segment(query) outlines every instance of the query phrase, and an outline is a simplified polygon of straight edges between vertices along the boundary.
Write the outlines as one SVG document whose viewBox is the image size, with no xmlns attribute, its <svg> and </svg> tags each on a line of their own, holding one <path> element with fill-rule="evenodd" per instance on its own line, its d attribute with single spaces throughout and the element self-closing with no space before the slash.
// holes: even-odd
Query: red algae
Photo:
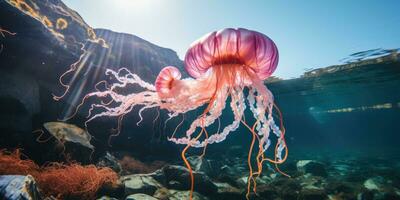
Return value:
<svg viewBox="0 0 400 200">
<path fill-rule="evenodd" d="M 58 199 L 72 198 L 87 199 L 95 199 L 97 191 L 104 186 L 109 186 L 114 187 L 117 185 L 118 175 L 113 171 L 110 168 L 104 167 L 99 168 L 93 165 L 84 166 L 77 163 L 66 163 L 68 164 L 54 162 L 41 166 L 38 165 L 24 156 L 19 149 L 12 152 L 4 150 L 0 150 L 0 175 L 12 174 L 17 175 L 27 175 L 29 174 L 33 176 L 37 182 L 42 194 L 47 197 L 52 196 Z"/>
</svg>

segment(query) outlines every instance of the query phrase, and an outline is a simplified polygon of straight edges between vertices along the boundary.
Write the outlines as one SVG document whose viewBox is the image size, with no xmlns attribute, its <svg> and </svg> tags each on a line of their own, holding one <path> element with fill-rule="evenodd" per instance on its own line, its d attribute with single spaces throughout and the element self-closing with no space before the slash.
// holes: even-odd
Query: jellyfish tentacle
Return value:
<svg viewBox="0 0 400 200">
<path fill-rule="evenodd" d="M 81 46 L 80 50 L 84 53 L 81 53 L 77 61 L 76 61 L 70 65 L 68 70 L 63 73 L 59 78 L 59 82 L 64 88 L 64 92 L 60 95 L 58 96 L 54 94 L 52 94 L 55 101 L 58 101 L 64 97 L 69 91 L 71 84 L 75 81 L 77 74 L 76 72 L 74 75 L 69 82 L 70 83 L 64 83 L 63 79 L 64 79 L 65 76 L 77 70 L 78 68 L 78 74 L 80 70 L 86 62 L 90 55 L 85 49 L 85 45 L 86 44 L 78 42 Z"/>
<path fill-rule="evenodd" d="M 7 33 L 8 35 L 12 35 L 13 36 L 17 34 L 17 33 L 9 31 L 9 30 L 4 29 L 0 27 L 0 33 L 2 37 L 5 37 L 5 34 L 3 33 Z"/>
<path fill-rule="evenodd" d="M 117 71 L 111 70 L 112 69 L 107 69 L 105 73 L 107 75 L 112 75 L 112 77 L 116 79 L 119 83 L 116 83 L 112 84 L 111 89 L 112 90 L 114 90 L 116 88 L 121 88 L 125 87 L 129 84 L 136 84 L 140 86 L 144 89 L 146 89 L 150 91 L 154 91 L 156 90 L 154 85 L 146 82 L 147 81 L 142 80 L 138 75 L 131 72 L 126 68 L 121 68 Z M 124 76 L 120 76 L 120 74 L 122 71 L 126 71 L 127 74 Z"/>
<path fill-rule="evenodd" d="M 176 132 L 178 129 L 183 123 L 185 119 L 184 114 L 182 115 L 182 119 L 180 123 L 176 126 L 172 135 L 171 138 L 174 138 L 174 136 L 176 133 Z"/>
<path fill-rule="evenodd" d="M 187 150 L 193 145 L 193 143 L 197 142 L 197 140 L 201 137 L 204 130 L 203 128 L 198 135 L 197 136 L 197 137 L 189 141 L 184 149 L 181 154 L 181 156 L 187 168 L 188 168 L 191 181 L 190 191 L 189 195 L 189 199 L 191 200 L 193 196 L 194 188 L 194 179 L 193 170 L 185 155 Z M 204 123 L 204 120 L 203 121 Z"/>
<path fill-rule="evenodd" d="M 256 181 L 254 177 L 253 169 L 251 163 L 251 157 L 255 141 L 256 138 L 258 142 L 259 141 L 259 137 L 255 132 L 254 130 L 256 126 L 259 122 L 259 119 L 257 119 L 252 128 L 243 120 L 241 120 L 244 126 L 248 128 L 252 134 L 252 141 L 249 150 L 248 157 L 249 175 L 247 184 L 248 184 L 247 188 L 246 199 L 249 199 L 249 196 L 251 187 L 251 183 L 253 183 L 253 189 L 255 193 L 256 184 Z M 259 163 L 258 165 L 257 164 L 258 168 L 260 167 Z"/>
<path fill-rule="evenodd" d="M 39 135 L 36 139 L 37 142 L 41 143 L 45 143 L 49 141 L 52 137 L 53 136 L 48 137 L 47 139 L 41 140 L 42 136 L 43 136 L 44 132 L 42 129 L 38 129 L 31 132 L 34 133 L 39 133 Z"/>
<path fill-rule="evenodd" d="M 252 136 L 252 138 L 248 154 L 248 160 L 249 174 L 247 182 L 247 188 L 246 199 L 249 200 L 249 196 L 251 187 L 251 181 L 253 181 L 254 183 L 253 176 L 253 170 L 251 162 L 251 157 L 253 149 L 254 144 L 256 139 L 256 134 L 252 131 L 251 130 Z M 243 121 L 241 122 L 245 124 L 245 126 L 249 126 Z"/>
<path fill-rule="evenodd" d="M 9 31 L 10 30 L 2 29 L 0 26 L 0 35 L 4 38 L 7 36 L 3 33 L 9 34 L 7 35 L 11 35 L 13 36 L 17 34 L 17 33 Z M 0 52 L 1 54 L 4 48 L 4 45 L 2 44 L 0 44 Z"/>
</svg>

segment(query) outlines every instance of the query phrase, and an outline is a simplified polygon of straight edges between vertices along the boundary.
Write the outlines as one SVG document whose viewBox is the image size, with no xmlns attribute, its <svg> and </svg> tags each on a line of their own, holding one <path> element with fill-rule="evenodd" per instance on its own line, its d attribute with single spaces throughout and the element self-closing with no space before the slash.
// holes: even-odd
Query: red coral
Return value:
<svg viewBox="0 0 400 200">
<path fill-rule="evenodd" d="M 51 163 L 45 166 L 40 167 L 31 160 L 27 159 L 22 159 L 20 151 L 8 152 L 4 150 L 0 150 L 0 174 L 12 174 L 25 175 L 29 174 L 33 176 L 37 182 L 40 189 L 44 196 L 54 196 L 61 199 L 69 198 L 88 199 L 95 199 L 96 194 L 100 187 L 107 185 L 110 186 L 116 186 L 118 178 L 117 174 L 109 168 L 98 168 L 93 165 L 83 166 L 77 163 L 61 164 L 63 163 Z"/>
<path fill-rule="evenodd" d="M 18 149 L 13 152 L 9 152 L 3 149 L 1 150 L 0 151 L 0 174 L 3 175 L 23 175 L 30 174 L 33 172 L 39 172 L 40 167 L 31 160 L 27 159 L 21 159 L 22 155 L 19 149 Z"/>
</svg>

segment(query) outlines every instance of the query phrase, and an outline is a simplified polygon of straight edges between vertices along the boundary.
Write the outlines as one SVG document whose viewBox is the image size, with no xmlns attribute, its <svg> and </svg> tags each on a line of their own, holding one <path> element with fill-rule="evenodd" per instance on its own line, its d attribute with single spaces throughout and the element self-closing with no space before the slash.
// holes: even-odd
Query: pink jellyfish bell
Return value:
<svg viewBox="0 0 400 200">
<path fill-rule="evenodd" d="M 174 93 L 170 90 L 173 88 L 177 88 L 173 86 L 176 82 L 176 80 L 180 80 L 181 78 L 181 74 L 179 70 L 175 67 L 171 66 L 167 66 L 162 69 L 156 79 L 155 83 L 155 87 L 158 94 L 160 98 L 164 98 L 171 97 L 170 95 Z"/>
<path fill-rule="evenodd" d="M 147 108 L 159 107 L 168 111 L 171 118 L 206 105 L 205 111 L 193 121 L 183 137 L 177 138 L 173 136 L 169 140 L 174 143 L 187 145 L 181 154 L 190 172 L 191 178 L 191 191 L 193 191 L 193 177 L 192 170 L 184 155 L 189 147 L 205 147 L 209 144 L 223 142 L 229 134 L 237 129 L 241 123 L 250 130 L 252 137 L 248 158 L 249 173 L 247 198 L 252 184 L 255 192 L 256 184 L 255 179 L 261 174 L 263 161 L 268 161 L 277 165 L 282 163 L 286 160 L 288 152 L 284 137 L 285 130 L 283 126 L 281 114 L 275 105 L 272 93 L 268 90 L 264 82 L 276 69 L 278 62 L 278 51 L 276 46 L 270 38 L 263 34 L 258 32 L 240 28 L 235 30 L 230 28 L 210 33 L 193 43 L 187 52 L 184 61 L 186 70 L 192 78 L 181 79 L 181 74 L 176 67 L 169 66 L 162 69 L 153 85 L 144 81 L 137 75 L 130 72 L 126 68 L 122 68 L 118 71 L 107 70 L 106 74 L 114 77 L 117 82 L 112 84 L 104 91 L 97 91 L 86 95 L 84 99 L 94 96 L 101 98 L 111 98 L 113 104 L 101 102 L 91 107 L 88 121 L 105 116 L 115 116 L 122 120 L 123 116 L 132 110 L 135 105 L 142 105 L 139 114 L 142 120 L 141 113 Z M 222 114 L 227 102 L 228 97 L 230 97 L 229 105 L 234 115 L 233 121 L 219 132 L 211 135 L 207 133 L 207 128 L 215 122 Z M 130 85 L 138 85 L 144 88 L 142 92 L 125 95 L 119 93 L 117 89 Z M 271 143 L 270 134 L 277 136 L 274 154 L 274 158 L 267 158 L 265 154 Z M 256 121 L 253 125 L 248 125 L 244 118 L 244 112 L 248 107 Z M 253 169 L 251 162 L 251 156 L 256 140 L 258 144 L 258 152 L 256 158 L 257 168 Z M 273 108 L 275 108 L 280 118 L 280 129 L 276 124 L 273 117 Z M 246 88 L 249 92 L 247 96 L 243 92 Z M 196 129 L 201 130 L 196 134 Z"/>
</svg>

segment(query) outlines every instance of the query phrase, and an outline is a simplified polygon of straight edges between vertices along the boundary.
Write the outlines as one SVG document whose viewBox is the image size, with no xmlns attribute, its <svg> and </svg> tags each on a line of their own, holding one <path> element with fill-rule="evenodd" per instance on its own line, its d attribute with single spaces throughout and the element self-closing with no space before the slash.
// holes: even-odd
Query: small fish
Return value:
<svg viewBox="0 0 400 200">
<path fill-rule="evenodd" d="M 48 122 L 43 125 L 55 138 L 61 142 L 66 141 L 71 142 L 78 143 L 84 146 L 93 150 L 95 148 L 94 147 L 90 142 L 92 136 L 86 131 L 83 129 L 75 125 L 62 122 Z"/>
</svg>

